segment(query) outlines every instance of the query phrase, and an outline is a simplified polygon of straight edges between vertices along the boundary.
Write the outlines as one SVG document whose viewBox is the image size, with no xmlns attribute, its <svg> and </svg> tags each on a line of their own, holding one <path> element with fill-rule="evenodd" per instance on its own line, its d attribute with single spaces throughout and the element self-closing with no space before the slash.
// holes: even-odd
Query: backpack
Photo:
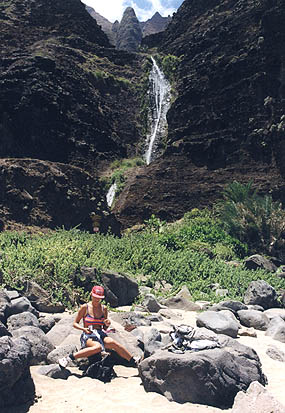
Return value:
<svg viewBox="0 0 285 413">
<path fill-rule="evenodd" d="M 95 362 L 91 362 L 91 363 L 87 368 L 83 374 L 83 376 L 91 377 L 92 378 L 97 379 L 105 383 L 110 382 L 115 376 L 116 378 L 116 374 L 113 367 L 114 365 L 109 356 L 108 356 L 100 360 Z"/>
</svg>

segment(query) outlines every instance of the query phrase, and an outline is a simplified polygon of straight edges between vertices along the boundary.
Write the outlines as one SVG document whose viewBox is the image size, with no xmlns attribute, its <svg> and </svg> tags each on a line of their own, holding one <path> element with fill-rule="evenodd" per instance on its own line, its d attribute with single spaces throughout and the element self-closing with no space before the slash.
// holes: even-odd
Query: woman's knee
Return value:
<svg viewBox="0 0 285 413">
<path fill-rule="evenodd" d="M 106 347 L 107 348 L 114 349 L 118 347 L 119 344 L 116 341 L 109 337 L 107 337 L 104 339 L 104 343 Z"/>
<path fill-rule="evenodd" d="M 98 342 L 92 341 L 94 340 L 88 339 L 90 340 L 87 340 L 86 344 L 86 348 L 91 349 L 89 350 L 94 350 L 94 352 L 100 351 L 102 348 L 101 344 Z"/>
</svg>

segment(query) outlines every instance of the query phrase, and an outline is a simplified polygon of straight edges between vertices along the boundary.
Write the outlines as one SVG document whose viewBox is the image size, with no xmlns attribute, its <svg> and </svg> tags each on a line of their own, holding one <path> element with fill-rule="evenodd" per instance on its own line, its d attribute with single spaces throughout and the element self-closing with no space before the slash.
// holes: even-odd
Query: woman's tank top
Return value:
<svg viewBox="0 0 285 413">
<path fill-rule="evenodd" d="M 104 318 L 105 320 L 104 311 L 104 306 L 102 306 L 102 309 L 103 313 L 101 317 L 97 318 L 95 318 L 89 314 L 88 307 L 89 309 L 88 302 L 87 304 L 87 311 L 85 317 L 83 318 L 84 326 L 87 327 L 92 327 L 96 329 L 101 329 L 104 325 Z"/>
</svg>

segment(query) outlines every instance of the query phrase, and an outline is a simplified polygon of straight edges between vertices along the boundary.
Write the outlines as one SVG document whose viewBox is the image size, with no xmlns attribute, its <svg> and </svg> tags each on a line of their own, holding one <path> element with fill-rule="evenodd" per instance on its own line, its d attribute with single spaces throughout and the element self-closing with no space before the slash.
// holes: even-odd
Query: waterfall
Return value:
<svg viewBox="0 0 285 413">
<path fill-rule="evenodd" d="M 150 133 L 147 137 L 146 142 L 148 148 L 144 156 L 147 164 L 148 164 L 155 158 L 157 145 L 166 134 L 167 132 L 167 122 L 166 115 L 170 106 L 170 94 L 171 88 L 170 84 L 166 79 L 163 73 L 159 68 L 154 58 L 152 57 L 153 66 L 149 76 L 150 88 L 149 94 L 150 96 L 150 125 L 151 123 Z"/>
<path fill-rule="evenodd" d="M 114 200 L 117 187 L 117 184 L 115 183 L 113 183 L 109 189 L 106 196 L 107 203 L 109 207 L 111 207 L 113 203 Z"/>
</svg>

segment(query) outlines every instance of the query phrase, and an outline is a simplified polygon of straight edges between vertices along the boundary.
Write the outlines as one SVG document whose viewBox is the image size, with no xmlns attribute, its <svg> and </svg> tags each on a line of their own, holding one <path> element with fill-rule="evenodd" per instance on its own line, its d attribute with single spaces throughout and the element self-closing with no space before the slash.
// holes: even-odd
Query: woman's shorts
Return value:
<svg viewBox="0 0 285 413">
<path fill-rule="evenodd" d="M 80 338 L 81 348 L 85 348 L 86 347 L 86 343 L 88 339 L 92 339 L 93 341 L 102 342 L 101 345 L 104 341 L 104 340 L 107 336 L 107 334 L 102 330 L 96 330 L 96 332 L 92 332 L 91 334 L 88 334 L 84 332 L 82 333 Z M 99 334 L 99 338 L 98 336 Z"/>
</svg>

